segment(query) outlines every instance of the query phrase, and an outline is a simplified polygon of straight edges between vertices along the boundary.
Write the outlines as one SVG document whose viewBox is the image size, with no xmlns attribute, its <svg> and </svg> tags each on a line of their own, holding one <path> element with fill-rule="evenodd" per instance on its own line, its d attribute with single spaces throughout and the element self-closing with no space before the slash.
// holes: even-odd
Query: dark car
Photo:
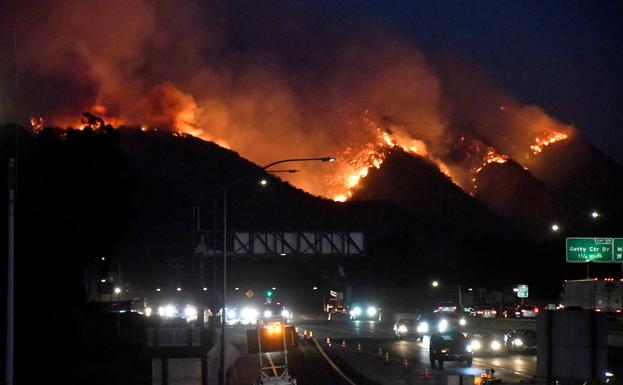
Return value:
<svg viewBox="0 0 623 385">
<path fill-rule="evenodd" d="M 404 318 L 395 322 L 393 328 L 394 333 L 395 337 L 399 339 L 408 338 L 415 338 L 417 339 L 421 337 L 421 335 L 418 331 L 418 323 L 415 319 Z"/>
<path fill-rule="evenodd" d="M 520 305 L 515 308 L 514 314 L 513 314 L 515 318 L 529 318 L 533 319 L 538 317 L 539 310 L 538 306 L 528 305 Z"/>
<path fill-rule="evenodd" d="M 536 351 L 537 347 L 537 335 L 535 331 L 529 330 L 513 330 L 504 335 L 505 346 L 507 351 L 512 354 L 527 352 L 531 352 Z"/>
<path fill-rule="evenodd" d="M 435 333 L 431 336 L 429 350 L 431 366 L 434 367 L 436 361 L 442 368 L 445 361 L 457 361 L 465 363 L 468 367 L 472 365 L 473 354 L 465 336 L 460 331 L 453 331 L 446 333 Z"/>
<path fill-rule="evenodd" d="M 475 317 L 490 318 L 496 318 L 497 316 L 497 311 L 494 306 L 490 305 L 480 305 L 482 306 L 477 306 L 472 310 L 471 315 Z"/>
<path fill-rule="evenodd" d="M 490 333 L 469 333 L 466 338 L 473 354 L 481 356 L 486 355 L 497 355 L 504 354 L 506 350 L 504 343 L 504 336 L 500 334 Z"/>
</svg>

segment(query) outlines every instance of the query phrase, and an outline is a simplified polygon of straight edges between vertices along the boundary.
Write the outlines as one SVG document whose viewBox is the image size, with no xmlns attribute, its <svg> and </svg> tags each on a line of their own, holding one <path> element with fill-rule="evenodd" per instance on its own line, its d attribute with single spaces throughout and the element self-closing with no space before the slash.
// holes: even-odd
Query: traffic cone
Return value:
<svg viewBox="0 0 623 385">
<path fill-rule="evenodd" d="M 378 353 L 379 357 L 383 357 L 383 351 L 381 347 L 379 347 Z"/>
<path fill-rule="evenodd" d="M 384 365 L 388 365 L 390 362 L 389 358 L 389 354 L 387 351 L 384 356 L 384 360 L 383 361 Z"/>
<path fill-rule="evenodd" d="M 358 343 L 357 346 L 357 352 L 361 353 L 362 351 L 362 347 L 360 343 Z"/>
<path fill-rule="evenodd" d="M 425 370 L 423 374 L 423 379 L 426 380 L 430 380 L 430 376 L 428 368 L 425 368 Z"/>
<path fill-rule="evenodd" d="M 408 361 L 406 357 L 404 357 L 402 361 L 402 364 L 403 370 L 407 370 L 409 369 L 409 365 Z"/>
<path fill-rule="evenodd" d="M 344 340 L 343 339 L 341 345 L 343 351 L 346 347 L 346 341 Z"/>
</svg>

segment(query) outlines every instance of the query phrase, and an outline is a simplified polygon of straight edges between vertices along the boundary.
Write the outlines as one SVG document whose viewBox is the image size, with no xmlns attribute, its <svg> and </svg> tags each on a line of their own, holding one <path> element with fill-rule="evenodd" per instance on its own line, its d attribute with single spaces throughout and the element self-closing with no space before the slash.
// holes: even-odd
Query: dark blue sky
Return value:
<svg viewBox="0 0 623 385">
<path fill-rule="evenodd" d="M 522 102 L 540 105 L 548 112 L 564 122 L 576 125 L 586 139 L 622 163 L 623 154 L 623 1 L 427 1 L 321 0 L 334 11 L 357 15 L 375 21 L 382 20 L 396 30 L 413 38 L 424 51 L 433 52 L 443 50 L 476 59 L 505 88 Z"/>
</svg>

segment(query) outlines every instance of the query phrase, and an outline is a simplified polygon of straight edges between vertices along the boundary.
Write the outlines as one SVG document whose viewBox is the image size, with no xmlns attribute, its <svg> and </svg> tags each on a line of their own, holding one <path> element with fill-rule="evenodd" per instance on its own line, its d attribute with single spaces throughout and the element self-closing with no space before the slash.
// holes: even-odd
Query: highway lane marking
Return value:
<svg viewBox="0 0 623 385">
<path fill-rule="evenodd" d="M 347 375 L 343 373 L 339 367 L 331 360 L 314 337 L 312 340 L 321 354 L 333 369 L 347 382 L 351 385 L 356 385 Z"/>
<path fill-rule="evenodd" d="M 278 374 L 274 363 L 270 354 L 271 353 L 266 353 L 269 363 L 271 366 L 273 373 L 274 376 L 277 377 L 278 377 Z"/>
</svg>

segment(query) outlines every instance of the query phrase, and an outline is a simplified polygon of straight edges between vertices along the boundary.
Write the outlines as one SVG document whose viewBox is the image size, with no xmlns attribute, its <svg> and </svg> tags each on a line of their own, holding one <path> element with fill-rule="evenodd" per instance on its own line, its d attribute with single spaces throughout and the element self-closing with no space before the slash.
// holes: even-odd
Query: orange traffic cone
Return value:
<svg viewBox="0 0 623 385">
<path fill-rule="evenodd" d="M 362 347 L 360 343 L 358 343 L 357 346 L 357 352 L 360 352 L 358 353 L 362 352 Z"/>
<path fill-rule="evenodd" d="M 387 352 L 386 351 L 383 362 L 385 364 L 383 365 L 388 365 L 390 362 L 389 357 L 389 353 Z"/>
<path fill-rule="evenodd" d="M 344 340 L 343 339 L 341 345 L 343 351 L 346 347 L 346 341 Z"/>
<path fill-rule="evenodd" d="M 409 365 L 408 361 L 406 357 L 404 357 L 402 361 L 402 364 L 403 370 L 407 370 L 409 369 Z"/>
<path fill-rule="evenodd" d="M 378 353 L 379 357 L 383 357 L 383 352 L 382 348 L 379 347 Z"/>
<path fill-rule="evenodd" d="M 423 379 L 426 380 L 430 380 L 430 376 L 428 368 L 425 368 L 425 370 L 423 374 Z"/>
</svg>

